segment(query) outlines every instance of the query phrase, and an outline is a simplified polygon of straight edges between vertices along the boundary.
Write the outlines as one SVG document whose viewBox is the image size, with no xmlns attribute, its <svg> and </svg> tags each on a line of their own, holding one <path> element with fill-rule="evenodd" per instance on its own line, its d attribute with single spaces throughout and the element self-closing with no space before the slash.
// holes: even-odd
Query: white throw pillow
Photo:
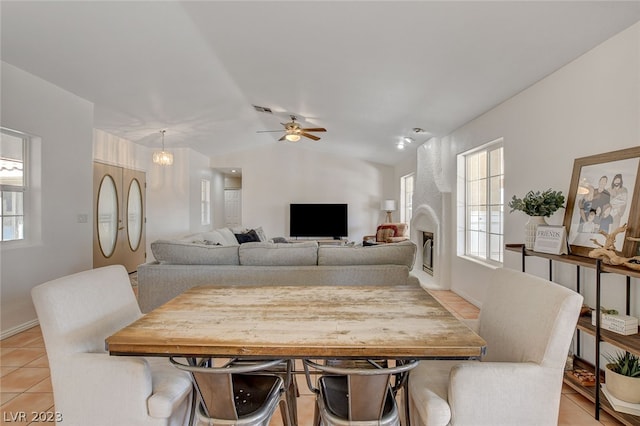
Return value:
<svg viewBox="0 0 640 426">
<path fill-rule="evenodd" d="M 225 237 L 217 230 L 213 230 L 213 231 L 202 233 L 202 239 L 206 244 L 210 244 L 214 245 L 218 244 L 224 246 L 229 245 Z"/>
<path fill-rule="evenodd" d="M 257 234 L 260 239 L 261 242 L 267 242 L 268 240 L 261 226 L 257 228 L 254 228 L 254 230 Z"/>
<path fill-rule="evenodd" d="M 220 233 L 226 242 L 226 243 L 222 245 L 234 246 L 238 246 L 239 244 L 233 232 L 228 228 L 222 228 L 215 230 Z"/>
</svg>

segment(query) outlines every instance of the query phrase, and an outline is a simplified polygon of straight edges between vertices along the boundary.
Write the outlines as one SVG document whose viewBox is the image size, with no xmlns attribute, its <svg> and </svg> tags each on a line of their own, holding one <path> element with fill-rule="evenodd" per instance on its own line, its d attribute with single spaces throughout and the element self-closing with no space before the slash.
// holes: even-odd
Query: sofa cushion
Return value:
<svg viewBox="0 0 640 426">
<path fill-rule="evenodd" d="M 253 242 L 243 244 L 238 248 L 240 265 L 257 266 L 290 266 L 317 265 L 317 260 L 318 244 L 314 240 L 309 242 L 297 243 L 293 244 L 283 243 Z"/>
<path fill-rule="evenodd" d="M 387 264 L 404 265 L 412 269 L 415 260 L 416 250 L 416 245 L 412 242 L 408 240 L 402 242 L 385 244 L 365 247 L 361 246 L 354 247 L 350 246 L 320 246 L 318 250 L 318 265 L 371 265 L 376 264 L 383 265 Z"/>
<path fill-rule="evenodd" d="M 191 243 L 177 240 L 158 240 L 151 243 L 151 250 L 155 259 L 160 263 L 171 264 L 198 265 L 239 265 L 238 246 L 223 246 L 219 245 Z"/>
</svg>

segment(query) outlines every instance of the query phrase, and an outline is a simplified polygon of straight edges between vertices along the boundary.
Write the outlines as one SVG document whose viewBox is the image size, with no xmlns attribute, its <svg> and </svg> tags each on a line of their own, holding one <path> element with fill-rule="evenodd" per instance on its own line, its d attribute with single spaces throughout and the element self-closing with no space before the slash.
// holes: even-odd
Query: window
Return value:
<svg viewBox="0 0 640 426">
<path fill-rule="evenodd" d="M 504 175 L 502 138 L 477 149 L 458 155 L 458 196 L 459 204 L 458 220 L 462 227 L 459 237 L 459 252 L 467 256 L 491 263 L 503 263 L 503 220 L 504 212 L 503 195 Z"/>
<path fill-rule="evenodd" d="M 24 240 L 24 200 L 27 187 L 26 174 L 26 155 L 29 138 L 23 134 L 0 127 L 0 198 L 2 207 L 0 215 L 2 225 L 0 241 Z"/>
<path fill-rule="evenodd" d="M 412 199 L 414 188 L 415 174 L 409 174 L 401 178 L 401 222 L 409 224 L 411 220 L 412 216 Z"/>
<path fill-rule="evenodd" d="M 206 179 L 201 179 L 201 225 L 210 225 L 211 221 L 210 188 L 210 180 Z"/>
</svg>

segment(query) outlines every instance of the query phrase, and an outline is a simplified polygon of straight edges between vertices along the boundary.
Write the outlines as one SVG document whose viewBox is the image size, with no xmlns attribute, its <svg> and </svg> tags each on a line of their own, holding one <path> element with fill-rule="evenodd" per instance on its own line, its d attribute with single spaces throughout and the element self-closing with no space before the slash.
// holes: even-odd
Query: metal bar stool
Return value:
<svg viewBox="0 0 640 426">
<path fill-rule="evenodd" d="M 337 365 L 322 365 L 310 360 L 304 360 L 305 373 L 309 388 L 316 393 L 316 413 L 314 420 L 314 426 L 320 425 L 343 426 L 398 426 L 400 422 L 395 396 L 396 391 L 404 384 L 407 373 L 417 365 L 419 361 L 398 362 L 395 367 L 388 367 L 373 360 L 339 361 Z M 310 367 L 323 372 L 319 379 L 317 389 L 312 383 L 311 378 Z M 396 377 L 392 387 L 392 377 Z"/>
<path fill-rule="evenodd" d="M 297 407 L 297 399 L 300 395 L 296 378 L 293 373 L 295 360 L 288 359 L 272 367 L 262 370 L 266 373 L 276 374 L 284 380 L 285 395 L 286 401 L 280 401 L 281 415 L 285 426 L 298 426 Z M 232 361 L 232 365 L 246 365 L 254 363 L 261 363 L 267 361 L 263 359 L 255 359 L 237 358 Z"/>
<path fill-rule="evenodd" d="M 200 401 L 197 411 L 197 425 L 267 426 L 279 403 L 286 404 L 285 391 L 285 380 L 277 374 L 269 374 L 264 371 L 285 362 L 279 359 L 263 362 L 234 364 L 234 359 L 220 367 L 210 366 L 210 359 L 203 359 L 195 365 L 188 365 L 171 356 L 170 361 L 175 367 L 191 373 L 194 385 Z M 290 413 L 288 409 L 282 413 Z M 285 418 L 285 423 L 290 420 Z"/>
</svg>

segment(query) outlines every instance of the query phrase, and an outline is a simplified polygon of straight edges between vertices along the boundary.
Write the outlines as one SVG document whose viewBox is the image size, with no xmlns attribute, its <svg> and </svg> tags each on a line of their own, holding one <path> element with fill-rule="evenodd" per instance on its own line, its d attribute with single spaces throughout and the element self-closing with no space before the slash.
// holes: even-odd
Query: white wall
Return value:
<svg viewBox="0 0 640 426">
<path fill-rule="evenodd" d="M 505 203 L 514 195 L 522 196 L 529 190 L 555 189 L 567 194 L 575 158 L 636 146 L 640 144 L 640 22 L 609 40 L 517 95 L 453 132 L 441 141 L 451 149 L 443 153 L 443 163 L 454 165 L 457 154 L 500 137 L 504 137 L 505 173 Z M 481 306 L 487 284 L 488 268 L 456 256 L 455 230 L 457 224 L 453 221 L 447 232 L 451 256 L 451 289 L 476 304 Z M 505 243 L 522 243 L 524 238 L 524 224 L 528 217 L 520 212 L 509 213 L 506 207 L 505 230 Z M 623 277 L 607 276 L 605 280 L 608 286 L 603 301 L 604 306 L 622 308 L 624 298 Z M 575 266 L 555 265 L 556 280 L 575 289 Z M 594 278 L 592 271 L 586 271 L 583 277 L 585 302 L 593 306 L 595 302 Z M 527 272 L 547 277 L 547 261 L 533 258 L 527 260 Z M 448 208 L 451 217 L 455 214 L 455 166 L 447 174 L 453 193 Z M 504 266 L 520 270 L 520 257 L 518 253 L 506 252 Z M 638 280 L 634 280 L 632 314 L 640 314 Z M 553 224 L 562 224 L 564 211 L 559 211 L 547 221 Z M 419 157 L 418 170 L 429 165 L 429 159 Z M 422 181 L 417 185 L 428 185 L 434 183 Z"/>
<path fill-rule="evenodd" d="M 31 288 L 43 282 L 92 267 L 92 144 L 93 104 L 2 61 L 1 68 L 1 84 L 2 126 L 27 133 L 39 139 L 41 166 L 32 171 L 41 174 L 40 178 L 33 181 L 36 201 L 29 213 L 40 212 L 28 219 L 29 228 L 41 228 L 40 236 L 23 242 L 1 243 L 0 248 L 1 332 L 3 337 L 34 325 L 36 316 L 32 303 L 30 293 Z M 85 215 L 89 218 L 89 223 L 78 223 L 78 215 Z"/>
<path fill-rule="evenodd" d="M 379 210 L 381 199 L 397 197 L 398 189 L 395 184 L 393 167 L 376 164 L 329 154 L 316 152 L 305 149 L 304 144 L 274 143 L 248 153 L 239 153 L 213 157 L 211 167 L 237 167 L 242 169 L 242 216 L 244 226 L 253 227 L 262 226 L 268 238 L 289 235 L 289 203 L 349 203 L 349 240 L 360 241 L 364 235 L 369 235 L 374 232 L 378 224 L 384 221 L 385 214 Z"/>
</svg>

